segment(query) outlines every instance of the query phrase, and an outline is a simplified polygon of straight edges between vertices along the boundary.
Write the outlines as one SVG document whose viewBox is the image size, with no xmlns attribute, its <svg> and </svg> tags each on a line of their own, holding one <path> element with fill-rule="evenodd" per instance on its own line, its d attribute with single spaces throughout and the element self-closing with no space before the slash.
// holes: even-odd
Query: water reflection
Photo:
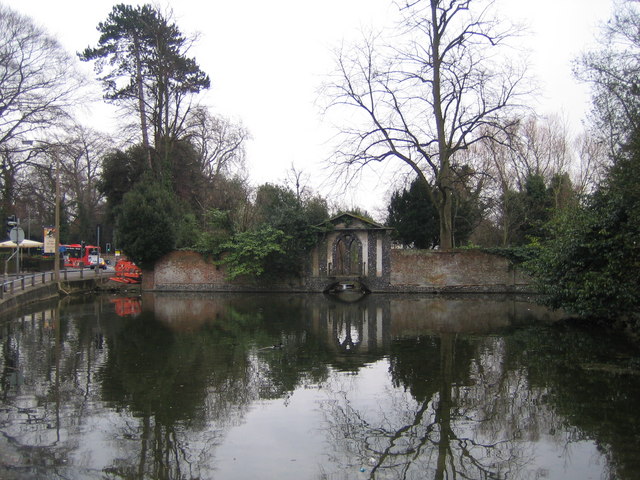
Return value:
<svg viewBox="0 0 640 480">
<path fill-rule="evenodd" d="M 72 298 L 0 321 L 0 478 L 107 478 L 138 479 L 253 478 L 307 479 L 396 478 L 639 478 L 637 427 L 640 415 L 634 408 L 640 389 L 638 352 L 623 342 L 552 322 L 554 316 L 525 301 L 492 297 L 372 296 L 350 304 L 322 295 L 243 295 L 149 294 L 141 298 L 109 297 Z"/>
</svg>

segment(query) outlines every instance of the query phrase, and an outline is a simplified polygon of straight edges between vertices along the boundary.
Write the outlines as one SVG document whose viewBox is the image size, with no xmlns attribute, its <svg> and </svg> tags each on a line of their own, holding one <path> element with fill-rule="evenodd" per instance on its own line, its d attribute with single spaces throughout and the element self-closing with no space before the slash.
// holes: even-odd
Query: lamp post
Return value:
<svg viewBox="0 0 640 480">
<path fill-rule="evenodd" d="M 54 213 L 55 221 L 55 237 L 54 266 L 54 276 L 59 289 L 60 277 L 60 231 L 59 233 L 60 225 L 60 177 L 59 158 L 57 152 L 54 151 L 53 154 L 55 159 L 56 169 L 55 192 L 55 215 Z"/>
</svg>

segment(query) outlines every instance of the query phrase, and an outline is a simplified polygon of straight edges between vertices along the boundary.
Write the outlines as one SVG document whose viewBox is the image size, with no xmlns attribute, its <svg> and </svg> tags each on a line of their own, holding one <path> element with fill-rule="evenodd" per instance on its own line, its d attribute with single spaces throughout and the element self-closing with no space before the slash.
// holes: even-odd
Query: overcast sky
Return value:
<svg viewBox="0 0 640 480">
<path fill-rule="evenodd" d="M 176 0 L 159 4 L 172 7 L 178 27 L 186 34 L 199 33 L 200 38 L 193 52 L 201 68 L 211 76 L 212 86 L 204 101 L 216 112 L 242 122 L 251 132 L 253 139 L 248 146 L 250 177 L 254 184 L 283 181 L 291 164 L 311 175 L 310 183 L 317 188 L 325 177 L 320 168 L 331 153 L 330 138 L 334 131 L 323 123 L 316 103 L 318 86 L 333 67 L 331 50 L 342 42 L 357 39 L 361 30 L 382 27 L 396 13 L 391 0 L 325 0 L 321 2 L 298 0 L 254 0 L 232 1 Z M 588 90 L 573 80 L 570 63 L 583 49 L 594 45 L 597 22 L 606 21 L 611 12 L 611 0 L 498 0 L 500 16 L 527 23 L 531 34 L 522 40 L 531 50 L 531 64 L 543 88 L 538 113 L 559 113 L 567 117 L 577 130 L 588 107 Z M 73 53 L 98 42 L 97 24 L 106 18 L 116 2 L 100 0 L 0 0 L 14 9 L 29 16 L 60 40 L 64 47 Z M 388 194 L 386 182 L 369 182 L 345 197 L 342 202 L 358 204 L 373 213 L 384 206 Z"/>
</svg>

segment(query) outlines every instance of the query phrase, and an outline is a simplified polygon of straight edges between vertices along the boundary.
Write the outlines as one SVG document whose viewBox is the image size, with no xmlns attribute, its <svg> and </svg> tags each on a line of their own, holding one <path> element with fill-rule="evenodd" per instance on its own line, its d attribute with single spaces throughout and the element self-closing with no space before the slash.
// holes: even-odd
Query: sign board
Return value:
<svg viewBox="0 0 640 480">
<path fill-rule="evenodd" d="M 51 227 L 44 227 L 44 254 L 55 254 L 56 246 L 56 241 L 55 228 Z"/>
<path fill-rule="evenodd" d="M 25 237 L 24 232 L 21 227 L 15 227 L 10 230 L 10 240 L 15 243 L 19 244 L 23 242 Z"/>
</svg>

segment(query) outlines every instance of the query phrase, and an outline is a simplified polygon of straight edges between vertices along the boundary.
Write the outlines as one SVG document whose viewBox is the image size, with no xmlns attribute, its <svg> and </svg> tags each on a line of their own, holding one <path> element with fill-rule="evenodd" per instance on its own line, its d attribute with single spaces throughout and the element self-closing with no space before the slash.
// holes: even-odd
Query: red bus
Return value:
<svg viewBox="0 0 640 480">
<path fill-rule="evenodd" d="M 63 256 L 64 262 L 64 266 L 74 268 L 88 267 L 93 268 L 98 265 L 102 268 L 106 268 L 100 255 L 101 251 L 99 246 L 75 244 L 68 244 L 66 245 L 60 245 L 60 251 Z"/>
</svg>

